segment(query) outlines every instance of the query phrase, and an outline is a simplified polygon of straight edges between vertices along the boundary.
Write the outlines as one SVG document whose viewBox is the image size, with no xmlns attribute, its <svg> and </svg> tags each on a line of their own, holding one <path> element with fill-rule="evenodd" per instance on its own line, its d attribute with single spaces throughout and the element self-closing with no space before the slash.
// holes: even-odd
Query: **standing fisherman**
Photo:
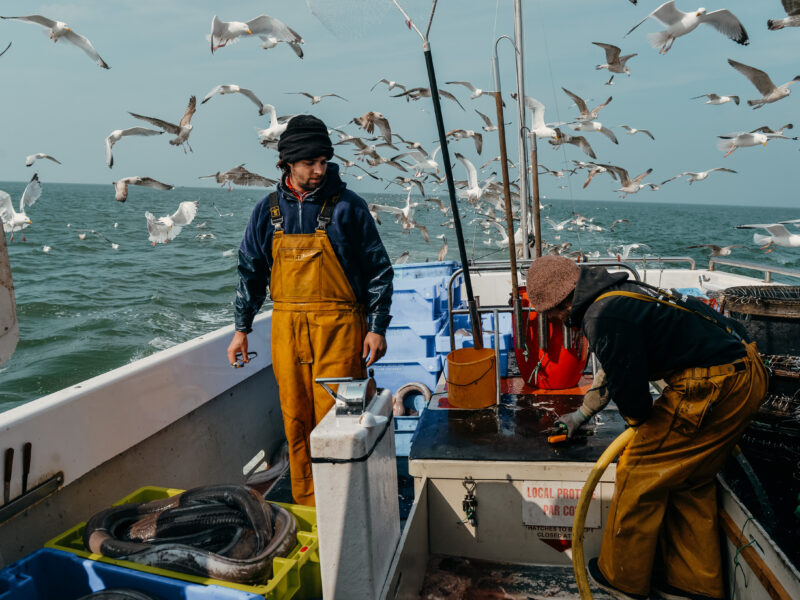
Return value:
<svg viewBox="0 0 800 600">
<path fill-rule="evenodd" d="M 339 176 L 338 165 L 327 162 L 334 154 L 326 126 L 314 116 L 302 115 L 292 118 L 278 142 L 279 163 L 283 176 L 275 191 L 254 207 L 239 251 L 237 292 L 235 302 L 235 333 L 227 351 L 229 363 L 235 364 L 238 352 L 247 363 L 247 335 L 252 329 L 252 322 L 265 299 L 268 286 L 273 305 L 271 340 L 273 368 L 278 384 L 289 453 L 293 498 L 298 504 L 315 505 L 309 441 L 311 431 L 333 405 L 333 400 L 313 379 L 321 377 L 366 377 L 365 369 L 386 353 L 385 333 L 390 321 L 393 269 L 365 200 L 349 190 Z"/>
<path fill-rule="evenodd" d="M 547 256 L 534 260 L 527 274 L 527 291 L 535 310 L 573 324 L 581 324 L 592 348 L 605 371 L 608 383 L 603 401 L 593 398 L 578 410 L 560 417 L 571 435 L 613 397 L 623 418 L 638 429 L 620 458 L 616 471 L 615 490 L 604 532 L 600 556 L 589 561 L 589 572 L 595 582 L 618 598 L 647 598 L 651 589 L 670 599 L 720 599 L 724 597 L 715 478 L 760 404 L 767 390 L 768 376 L 755 345 L 737 325 L 698 301 L 679 298 L 646 284 L 628 281 L 627 273 L 609 273 L 603 268 L 581 267 L 565 257 Z M 653 403 L 647 382 L 664 379 L 669 385 Z"/>
</svg>

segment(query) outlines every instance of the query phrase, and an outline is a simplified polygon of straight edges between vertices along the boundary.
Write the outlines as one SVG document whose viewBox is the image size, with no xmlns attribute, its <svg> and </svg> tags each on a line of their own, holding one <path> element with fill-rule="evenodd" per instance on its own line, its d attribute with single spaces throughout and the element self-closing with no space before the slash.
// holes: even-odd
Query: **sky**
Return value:
<svg viewBox="0 0 800 600">
<path fill-rule="evenodd" d="M 53 45 L 42 27 L 20 21 L 0 20 L 0 49 L 14 42 L 0 61 L 3 90 L 0 96 L 0 181 L 25 181 L 37 170 L 45 188 L 48 182 L 109 184 L 122 176 L 148 176 L 176 186 L 214 186 L 213 180 L 197 178 L 244 163 L 253 171 L 275 178 L 277 153 L 259 145 L 256 130 L 269 124 L 248 99 L 239 95 L 215 96 L 203 106 L 198 103 L 216 85 L 233 83 L 252 90 L 263 102 L 275 105 L 280 115 L 311 113 L 355 136 L 360 132 L 350 120 L 371 110 L 385 114 L 395 132 L 432 150 L 438 138 L 430 99 L 409 102 L 391 96 L 383 84 L 369 91 L 382 76 L 412 86 L 428 86 L 421 42 L 389 0 L 238 1 L 234 4 L 201 0 L 130 0 L 39 3 L 26 0 L 4 0 L 2 16 L 37 14 L 65 22 L 90 40 L 111 69 L 102 69 L 81 51 L 63 40 Z M 725 159 L 717 147 L 718 135 L 795 122 L 800 101 L 800 85 L 788 98 L 754 111 L 744 101 L 761 96 L 752 84 L 726 63 L 729 58 L 763 69 L 780 85 L 800 73 L 797 53 L 786 51 L 800 43 L 800 28 L 767 31 L 766 19 L 785 16 L 780 2 L 708 1 L 708 11 L 726 7 L 739 17 L 750 35 L 750 46 L 740 46 L 707 25 L 677 40 L 669 53 L 662 56 L 647 44 L 646 34 L 663 28 L 651 18 L 626 38 L 623 34 L 660 4 L 643 0 L 636 6 L 625 0 L 523 0 L 525 92 L 546 104 L 546 121 L 569 121 L 577 115 L 562 86 L 586 99 L 591 108 L 614 96 L 598 118 L 618 135 L 618 147 L 597 132 L 585 134 L 602 162 L 623 166 L 633 176 L 651 167 L 655 172 L 646 180 L 658 183 L 681 172 L 727 166 L 738 174 L 714 173 L 705 181 L 691 185 L 675 180 L 654 193 L 646 189 L 628 199 L 638 201 L 787 207 L 787 218 L 798 218 L 794 173 L 800 161 L 799 142 L 773 139 L 765 147 L 741 148 Z M 495 119 L 494 100 L 486 95 L 470 101 L 467 89 L 444 82 L 464 79 L 483 89 L 492 89 L 491 57 L 496 37 L 513 34 L 513 1 L 439 0 L 430 36 L 439 85 L 455 94 L 467 111 L 443 99 L 445 127 L 480 130 L 482 123 L 474 108 Z M 305 39 L 302 61 L 285 44 L 263 51 L 256 39 L 244 39 L 212 54 L 207 40 L 212 18 L 247 21 L 265 13 L 286 23 Z M 178 123 L 192 94 L 199 98 L 188 152 L 167 143 L 171 136 L 129 137 L 114 146 L 115 166 L 109 170 L 104 159 L 104 140 L 111 130 L 146 124 L 128 115 L 129 111 Z M 616 185 L 606 176 L 599 176 L 584 190 L 585 171 L 569 179 L 539 178 L 543 196 L 588 200 L 617 200 Z M 516 89 L 513 47 L 501 40 L 499 48 L 510 156 L 516 162 L 517 111 L 508 94 Z M 610 74 L 595 69 L 605 55 L 592 41 L 618 44 L 624 53 L 639 53 L 628 62 L 632 76 L 616 75 L 613 86 L 604 85 Z M 554 149 L 540 141 L 539 160 L 553 170 L 589 158 L 572 146 Z M 488 133 L 479 157 L 470 138 L 451 143 L 449 151 L 462 153 L 478 166 L 499 153 L 496 133 Z M 690 97 L 711 92 L 740 95 L 743 103 L 712 106 Z M 344 176 L 355 191 L 382 192 L 387 183 Z M 402 1 L 423 29 L 429 1 Z M 327 98 L 312 107 L 307 98 L 286 92 L 336 93 L 347 99 Z M 50 153 L 64 164 L 41 161 L 26 169 L 24 156 L 38 152 Z M 626 136 L 621 123 L 652 131 L 655 142 L 643 135 Z M 384 164 L 375 173 L 389 180 L 400 172 Z M 454 162 L 455 178 L 467 178 L 462 165 Z M 353 147 L 347 144 L 336 151 L 352 159 Z M 676 5 L 687 12 L 698 7 L 684 0 Z M 382 149 L 389 158 L 400 151 Z"/>
</svg>

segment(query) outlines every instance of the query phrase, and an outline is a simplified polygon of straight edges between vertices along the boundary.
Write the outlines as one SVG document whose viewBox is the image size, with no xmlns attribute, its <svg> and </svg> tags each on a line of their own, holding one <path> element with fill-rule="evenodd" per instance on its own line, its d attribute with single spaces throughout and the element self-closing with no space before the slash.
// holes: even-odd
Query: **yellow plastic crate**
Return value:
<svg viewBox="0 0 800 600">
<path fill-rule="evenodd" d="M 45 543 L 45 547 L 69 552 L 85 558 L 154 574 L 207 585 L 217 585 L 246 591 L 258 594 L 269 600 L 306 600 L 322 597 L 322 590 L 319 559 L 319 546 L 316 523 L 316 512 L 314 507 L 280 503 L 274 503 L 286 509 L 296 518 L 298 525 L 298 544 L 286 558 L 274 557 L 272 578 L 262 584 L 240 584 L 143 565 L 124 560 L 110 558 L 88 551 L 83 544 L 83 532 L 86 522 L 81 523 Z M 145 486 L 113 504 L 140 503 L 177 495 L 185 490 L 152 486 Z"/>
</svg>

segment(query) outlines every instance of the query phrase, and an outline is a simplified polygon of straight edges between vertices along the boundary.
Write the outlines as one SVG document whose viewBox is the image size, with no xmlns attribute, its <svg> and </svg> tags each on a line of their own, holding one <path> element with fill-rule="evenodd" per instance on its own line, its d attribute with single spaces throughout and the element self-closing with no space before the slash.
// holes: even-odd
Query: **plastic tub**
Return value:
<svg viewBox="0 0 800 600">
<path fill-rule="evenodd" d="M 215 585 L 253 593 L 271 600 L 278 600 L 318 598 L 322 596 L 315 507 L 277 503 L 294 515 L 298 523 L 298 544 L 286 558 L 276 557 L 273 561 L 273 577 L 262 584 L 241 584 L 176 572 L 92 553 L 85 548 L 83 542 L 83 529 L 87 523 L 81 523 L 45 543 L 45 547 L 68 552 L 84 558 L 131 569 L 205 585 Z M 114 505 L 146 502 L 179 494 L 185 490 L 152 486 L 146 486 L 117 501 Z"/>
<path fill-rule="evenodd" d="M 483 408 L 494 405 L 497 401 L 496 362 L 494 350 L 490 348 L 477 349 L 473 348 L 462 348 L 447 354 L 448 373 L 447 384 L 448 403 L 452 406 L 459 408 Z"/>
<path fill-rule="evenodd" d="M 212 585 L 207 586 L 113 565 L 80 557 L 72 553 L 49 549 L 42 549 L 0 570 L 0 600 L 75 600 L 91 593 L 114 588 L 125 588 L 144 592 L 163 600 L 256 600 L 264 597 L 256 593 Z"/>
</svg>

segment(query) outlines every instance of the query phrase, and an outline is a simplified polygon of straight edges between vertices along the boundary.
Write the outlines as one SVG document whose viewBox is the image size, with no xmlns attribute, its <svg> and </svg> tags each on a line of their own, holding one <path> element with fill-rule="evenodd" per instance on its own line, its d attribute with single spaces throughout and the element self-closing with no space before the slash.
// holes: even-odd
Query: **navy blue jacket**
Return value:
<svg viewBox="0 0 800 600">
<path fill-rule="evenodd" d="M 283 181 L 277 185 L 280 206 L 284 219 L 284 231 L 288 234 L 311 234 L 317 229 L 317 218 L 324 200 L 340 194 L 327 230 L 330 242 L 359 302 L 366 308 L 368 330 L 384 335 L 391 319 L 390 308 L 393 289 L 393 271 L 389 257 L 381 241 L 377 228 L 366 203 L 361 197 L 346 188 L 346 184 L 340 178 L 338 165 L 329 162 L 324 181 L 320 187 L 301 202 L 287 189 Z M 235 330 L 251 332 L 253 320 L 266 298 L 273 261 L 272 244 L 274 229 L 270 219 L 268 197 L 264 197 L 254 208 L 239 250 L 238 270 L 239 276 L 235 301 Z"/>
</svg>

